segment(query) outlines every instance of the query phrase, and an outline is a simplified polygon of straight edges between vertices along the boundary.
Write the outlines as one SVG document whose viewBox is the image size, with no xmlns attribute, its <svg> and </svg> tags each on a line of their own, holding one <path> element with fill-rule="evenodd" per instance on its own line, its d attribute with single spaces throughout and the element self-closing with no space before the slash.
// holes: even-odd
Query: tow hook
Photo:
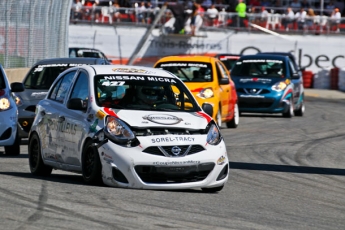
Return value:
<svg viewBox="0 0 345 230">
<path fill-rule="evenodd" d="M 103 145 L 108 142 L 108 138 L 105 138 L 104 132 L 103 129 L 100 129 L 100 130 L 96 132 L 93 138 L 93 142 L 92 146 L 95 147 L 99 148 Z"/>
</svg>

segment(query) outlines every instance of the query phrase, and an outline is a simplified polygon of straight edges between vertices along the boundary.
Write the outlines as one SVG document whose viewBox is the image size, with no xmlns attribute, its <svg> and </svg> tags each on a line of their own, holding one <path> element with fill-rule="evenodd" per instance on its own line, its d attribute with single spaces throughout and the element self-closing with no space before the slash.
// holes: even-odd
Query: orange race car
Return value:
<svg viewBox="0 0 345 230">
<path fill-rule="evenodd" d="M 201 107 L 204 103 L 212 104 L 213 108 L 212 116 L 219 126 L 224 122 L 228 128 L 236 128 L 239 123 L 239 114 L 238 103 L 235 85 L 231 78 L 228 70 L 220 60 L 214 57 L 204 56 L 170 56 L 159 59 L 155 64 L 154 67 L 166 70 L 178 76 L 187 86 L 197 100 Z"/>
</svg>

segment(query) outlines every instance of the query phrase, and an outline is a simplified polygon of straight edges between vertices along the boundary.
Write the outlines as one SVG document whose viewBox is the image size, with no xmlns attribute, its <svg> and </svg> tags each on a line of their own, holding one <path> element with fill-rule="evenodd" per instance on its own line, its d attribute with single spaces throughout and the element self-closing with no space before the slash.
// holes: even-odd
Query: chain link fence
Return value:
<svg viewBox="0 0 345 230">
<path fill-rule="evenodd" d="M 0 0 L 0 63 L 6 68 L 10 68 L 31 67 L 37 61 L 45 58 L 62 57 L 67 57 L 68 51 L 68 28 L 70 11 L 72 0 Z"/>
</svg>

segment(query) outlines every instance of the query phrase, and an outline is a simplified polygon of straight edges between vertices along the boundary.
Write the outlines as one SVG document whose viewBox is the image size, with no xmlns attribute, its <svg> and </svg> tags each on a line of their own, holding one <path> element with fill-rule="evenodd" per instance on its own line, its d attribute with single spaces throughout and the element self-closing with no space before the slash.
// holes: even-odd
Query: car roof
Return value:
<svg viewBox="0 0 345 230">
<path fill-rule="evenodd" d="M 210 62 L 215 59 L 217 58 L 209 56 L 204 56 L 198 55 L 196 56 L 169 56 L 161 58 L 158 62 L 169 62 L 167 61 L 174 62 L 179 61 L 183 62 L 187 61 L 202 62 Z"/>
<path fill-rule="evenodd" d="M 251 59 L 263 59 L 263 58 L 267 59 L 270 58 L 268 59 L 281 60 L 285 60 L 289 57 L 282 55 L 277 55 L 267 54 L 263 54 L 259 53 L 261 54 L 249 55 L 245 55 L 241 56 L 240 60 Z"/>
<path fill-rule="evenodd" d="M 128 75 L 140 75 L 155 76 L 160 77 L 179 78 L 167 71 L 161 69 L 150 67 L 139 66 L 125 65 L 91 65 L 84 68 L 90 67 L 94 69 L 96 75 L 108 74 L 121 75 L 127 74 Z"/>
<path fill-rule="evenodd" d="M 243 55 L 238 54 L 228 53 L 218 53 L 220 54 L 217 54 L 214 56 L 218 58 L 222 56 L 228 57 L 231 57 L 238 58 L 242 56 Z"/>
<path fill-rule="evenodd" d="M 288 56 L 294 59 L 295 58 L 293 54 L 289 52 L 262 52 L 258 54 L 266 54 L 275 55 L 279 55 Z"/>
<path fill-rule="evenodd" d="M 56 58 L 44 59 L 39 61 L 35 63 L 35 65 L 39 65 L 56 64 L 87 64 L 92 65 L 90 64 L 106 63 L 106 61 L 102 58 L 88 58 L 80 57 L 78 58 Z"/>
</svg>

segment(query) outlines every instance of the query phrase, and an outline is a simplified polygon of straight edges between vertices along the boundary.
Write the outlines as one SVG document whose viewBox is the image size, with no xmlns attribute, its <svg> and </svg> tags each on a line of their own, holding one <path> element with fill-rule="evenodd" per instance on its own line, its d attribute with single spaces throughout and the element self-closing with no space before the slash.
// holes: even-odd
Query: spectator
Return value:
<svg viewBox="0 0 345 230">
<path fill-rule="evenodd" d="M 298 1 L 300 0 L 293 0 L 293 2 L 289 5 L 294 9 L 298 9 L 302 7 L 300 2 Z"/>
<path fill-rule="evenodd" d="M 326 8 L 326 14 L 330 16 L 332 13 L 335 7 L 335 6 L 332 0 L 327 4 L 325 10 Z"/>
<path fill-rule="evenodd" d="M 96 23 L 100 22 L 101 9 L 99 4 L 99 0 L 95 0 L 95 1 L 92 7 L 94 15 L 94 20 Z"/>
<path fill-rule="evenodd" d="M 240 23 L 238 23 L 240 27 L 244 27 L 244 21 L 246 17 L 246 4 L 242 1 L 244 0 L 238 0 L 238 3 L 235 9 L 235 10 L 238 14 L 238 22 Z"/>
<path fill-rule="evenodd" d="M 340 13 L 342 13 L 344 10 L 344 1 L 336 0 L 334 3 L 335 8 L 338 8 Z"/>
<path fill-rule="evenodd" d="M 206 13 L 210 22 L 210 26 L 214 26 L 217 18 L 218 16 L 218 11 L 213 3 L 210 8 L 208 8 Z"/>
<path fill-rule="evenodd" d="M 261 0 L 261 2 L 260 6 L 268 7 L 271 6 L 271 2 L 267 0 Z"/>
<path fill-rule="evenodd" d="M 166 2 L 164 3 L 171 12 L 173 15 L 175 19 L 174 25 L 174 29 L 173 33 L 178 34 L 184 30 L 184 26 L 186 17 L 184 10 L 184 6 L 181 4 L 176 1 L 178 0 L 174 0 L 170 3 Z"/>
<path fill-rule="evenodd" d="M 80 0 L 75 0 L 75 2 L 72 7 L 72 19 L 77 20 L 83 19 L 82 18 L 82 11 L 83 5 Z"/>
<path fill-rule="evenodd" d="M 305 10 L 303 9 L 305 8 L 300 8 L 299 13 L 298 11 L 295 15 L 296 22 L 297 20 L 298 29 L 302 30 L 305 29 L 305 19 L 307 14 Z"/>
<path fill-rule="evenodd" d="M 315 17 L 316 16 L 313 9 L 311 8 L 309 8 L 307 14 L 305 21 L 306 22 L 306 26 L 309 28 L 313 27 L 314 23 Z"/>
<path fill-rule="evenodd" d="M 256 7 L 255 8 L 259 6 L 260 6 L 260 1 L 258 0 L 250 0 L 248 4 L 248 6 L 252 7 Z"/>
<path fill-rule="evenodd" d="M 289 26 L 293 24 L 295 19 L 295 15 L 291 7 L 288 7 L 286 13 L 285 15 L 284 13 L 282 20 L 282 24 L 284 27 L 286 31 L 289 31 Z"/>
<path fill-rule="evenodd" d="M 196 18 L 199 14 L 200 8 L 201 8 L 200 4 L 199 4 L 195 1 L 193 4 L 191 17 L 191 21 L 190 25 L 191 29 L 191 35 L 193 36 L 195 35 L 196 25 Z"/>
<path fill-rule="evenodd" d="M 331 23 L 332 27 L 335 26 L 336 28 L 335 32 L 338 33 L 340 32 L 339 26 L 341 19 L 341 13 L 340 13 L 338 8 L 335 8 L 332 13 L 331 16 Z"/>
<path fill-rule="evenodd" d="M 140 3 L 140 6 L 138 6 L 137 2 L 135 5 L 137 17 L 138 22 L 144 23 L 146 22 L 145 18 L 146 14 L 146 8 L 145 3 L 144 1 Z"/>
<path fill-rule="evenodd" d="M 118 0 L 115 0 L 113 4 L 110 7 L 110 12 L 112 12 L 113 16 L 113 21 L 115 22 L 119 22 L 120 20 L 120 5 L 118 4 Z"/>
</svg>

